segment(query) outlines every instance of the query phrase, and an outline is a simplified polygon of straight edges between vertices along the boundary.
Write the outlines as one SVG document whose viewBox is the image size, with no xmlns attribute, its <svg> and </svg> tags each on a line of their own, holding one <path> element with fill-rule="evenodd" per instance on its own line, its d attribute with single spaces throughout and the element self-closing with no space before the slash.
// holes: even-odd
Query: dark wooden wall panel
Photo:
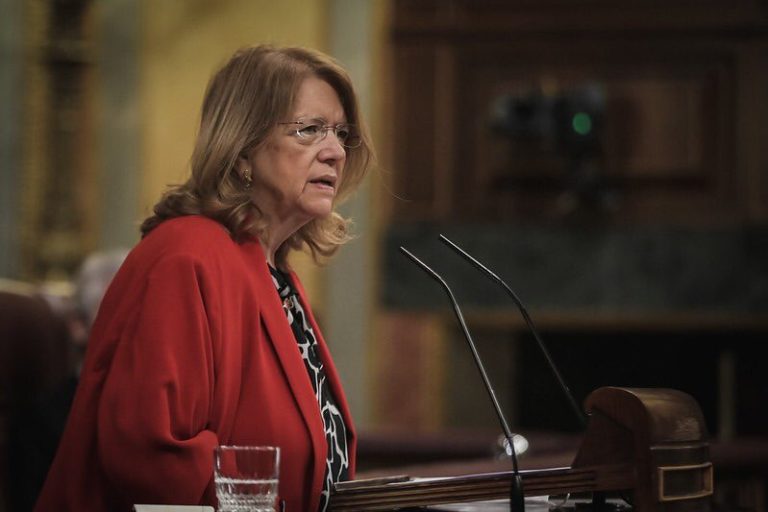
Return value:
<svg viewBox="0 0 768 512">
<path fill-rule="evenodd" d="M 397 110 L 394 114 L 395 138 L 397 146 L 395 150 L 395 167 L 397 171 L 395 178 L 397 192 L 407 206 L 408 214 L 418 216 L 428 214 L 434 204 L 436 190 L 434 183 L 436 172 L 434 158 L 435 130 L 434 121 L 436 104 L 434 100 L 435 78 L 435 52 L 433 48 L 414 45 L 405 45 L 397 49 L 398 75 L 398 85 L 395 90 Z"/>
<path fill-rule="evenodd" d="M 397 34 L 418 33 L 442 34 L 446 32 L 477 37 L 497 33 L 522 32 L 631 31 L 666 31 L 685 32 L 709 30 L 765 33 L 768 4 L 763 0 L 585 0 L 577 2 L 570 0 L 396 0 L 395 5 L 395 28 Z"/>
<path fill-rule="evenodd" d="M 393 29 L 395 53 L 395 169 L 398 194 L 409 200 L 395 207 L 395 220 L 463 220 L 494 221 L 557 219 L 583 215 L 604 222 L 664 222 L 705 225 L 767 220 L 764 202 L 767 196 L 765 159 L 754 134 L 765 134 L 768 117 L 755 115 L 768 101 L 764 66 L 768 36 L 768 11 L 764 2 L 621 2 L 617 5 L 595 0 L 574 6 L 572 2 L 397 2 Z M 598 85 L 606 94 L 601 151 L 584 166 L 575 166 L 571 159 L 520 140 L 511 141 L 491 131 L 491 113 L 498 97 L 538 90 L 547 95 L 560 94 L 585 84 Z"/>
</svg>

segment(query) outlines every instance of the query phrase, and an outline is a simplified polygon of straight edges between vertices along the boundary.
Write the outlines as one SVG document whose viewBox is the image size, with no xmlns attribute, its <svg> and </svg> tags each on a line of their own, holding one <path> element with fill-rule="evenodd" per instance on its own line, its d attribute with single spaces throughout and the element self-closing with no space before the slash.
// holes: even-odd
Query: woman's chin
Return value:
<svg viewBox="0 0 768 512">
<path fill-rule="evenodd" d="M 303 209 L 305 214 L 310 218 L 309 221 L 314 220 L 319 218 L 323 218 L 331 214 L 333 210 L 333 202 L 331 198 L 326 200 L 318 200 L 306 205 Z"/>
</svg>

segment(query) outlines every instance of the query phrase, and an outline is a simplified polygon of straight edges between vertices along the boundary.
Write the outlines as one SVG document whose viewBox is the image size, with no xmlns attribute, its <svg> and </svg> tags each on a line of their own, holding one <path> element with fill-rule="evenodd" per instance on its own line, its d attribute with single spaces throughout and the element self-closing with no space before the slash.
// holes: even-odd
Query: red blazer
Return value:
<svg viewBox="0 0 768 512">
<path fill-rule="evenodd" d="M 236 244 L 220 224 L 204 217 L 188 216 L 163 222 L 135 247 L 114 279 L 104 299 L 90 339 L 80 383 L 61 443 L 36 507 L 37 511 L 128 511 L 133 503 L 184 504 L 216 504 L 212 475 L 214 447 L 219 444 L 276 445 L 282 448 L 279 491 L 288 512 L 317 511 L 324 473 L 327 448 L 318 403 L 274 285 L 260 244 L 255 240 Z M 329 383 L 350 433 L 350 473 L 354 475 L 356 439 L 348 407 L 335 367 L 296 275 L 291 275 L 315 332 Z"/>
</svg>

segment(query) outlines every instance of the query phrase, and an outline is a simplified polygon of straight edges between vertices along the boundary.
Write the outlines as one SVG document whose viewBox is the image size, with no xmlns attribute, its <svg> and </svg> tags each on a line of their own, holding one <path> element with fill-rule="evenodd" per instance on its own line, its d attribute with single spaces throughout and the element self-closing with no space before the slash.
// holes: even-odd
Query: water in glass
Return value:
<svg viewBox="0 0 768 512">
<path fill-rule="evenodd" d="M 215 479 L 216 491 L 219 504 L 218 512 L 275 512 L 275 505 L 278 483 L 278 479 L 248 479 L 226 478 L 217 475 Z"/>
</svg>

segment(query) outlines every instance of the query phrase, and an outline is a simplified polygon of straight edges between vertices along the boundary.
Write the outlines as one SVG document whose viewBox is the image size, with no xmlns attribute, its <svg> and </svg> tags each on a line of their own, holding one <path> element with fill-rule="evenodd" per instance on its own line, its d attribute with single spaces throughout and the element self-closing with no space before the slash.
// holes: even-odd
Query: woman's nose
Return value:
<svg viewBox="0 0 768 512">
<path fill-rule="evenodd" d="M 320 157 L 323 160 L 333 159 L 334 160 L 340 160 L 346 158 L 346 150 L 339 139 L 333 131 L 330 131 L 326 137 L 320 142 L 322 146 Z"/>
</svg>

